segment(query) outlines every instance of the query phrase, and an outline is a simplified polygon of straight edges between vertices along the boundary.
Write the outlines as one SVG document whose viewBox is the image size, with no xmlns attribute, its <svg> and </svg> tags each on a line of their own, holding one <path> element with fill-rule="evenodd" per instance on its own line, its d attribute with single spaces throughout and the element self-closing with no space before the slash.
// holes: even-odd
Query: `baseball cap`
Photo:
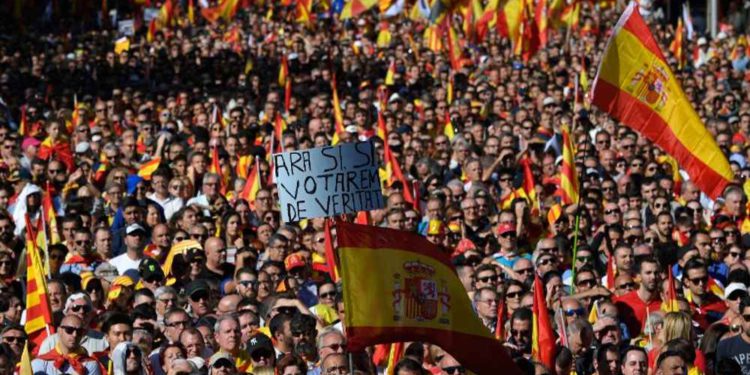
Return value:
<svg viewBox="0 0 750 375">
<path fill-rule="evenodd" d="M 515 233 L 516 229 L 514 225 L 509 223 L 502 223 L 498 225 L 497 232 L 498 235 L 502 235 L 506 233 L 512 232 Z"/>
<path fill-rule="evenodd" d="M 235 366 L 235 362 L 232 356 L 228 353 L 220 351 L 216 353 L 211 356 L 208 362 L 209 367 L 214 367 L 217 363 L 221 361 L 225 361 L 229 363 L 231 366 Z"/>
<path fill-rule="evenodd" d="M 126 229 L 126 234 L 129 235 L 136 234 L 140 232 L 140 234 L 144 234 L 146 233 L 145 229 L 139 224 L 135 223 L 134 224 L 130 224 Z"/>
<path fill-rule="evenodd" d="M 304 267 L 306 264 L 304 260 L 300 255 L 296 253 L 292 253 L 285 258 L 284 262 L 286 271 L 290 271 L 295 268 L 300 267 Z"/>
<path fill-rule="evenodd" d="M 40 145 L 41 143 L 42 142 L 37 139 L 32 137 L 27 137 L 23 140 L 22 145 L 22 149 L 24 150 L 31 146 L 35 147 Z"/>
<path fill-rule="evenodd" d="M 104 262 L 95 269 L 94 274 L 97 278 L 100 278 L 112 283 L 119 275 L 117 268 L 113 265 L 109 263 Z"/>
<path fill-rule="evenodd" d="M 186 295 L 189 297 L 198 292 L 205 291 L 205 292 L 209 292 L 210 288 L 206 281 L 201 279 L 191 281 L 187 286 L 185 290 L 186 291 Z"/>
<path fill-rule="evenodd" d="M 146 281 L 154 279 L 163 280 L 165 276 L 163 271 L 160 265 L 155 259 L 151 258 L 144 258 L 139 265 L 138 271 L 142 280 L 146 280 Z"/>
<path fill-rule="evenodd" d="M 261 333 L 257 333 L 251 337 L 247 342 L 248 350 L 247 348 L 248 353 L 252 356 L 256 352 L 260 350 L 265 349 L 272 352 L 274 351 L 273 345 L 270 339 L 265 334 Z"/>
<path fill-rule="evenodd" d="M 727 299 L 735 292 L 744 292 L 746 295 L 748 292 L 748 290 L 746 286 L 742 283 L 736 282 L 732 282 L 726 287 L 724 295 L 725 299 Z"/>
</svg>

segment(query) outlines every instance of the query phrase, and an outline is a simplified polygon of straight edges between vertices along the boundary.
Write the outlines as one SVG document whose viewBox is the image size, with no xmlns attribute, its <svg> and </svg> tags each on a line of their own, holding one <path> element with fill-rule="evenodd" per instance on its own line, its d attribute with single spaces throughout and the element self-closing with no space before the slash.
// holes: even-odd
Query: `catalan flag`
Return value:
<svg viewBox="0 0 750 375">
<path fill-rule="evenodd" d="M 43 214 L 43 218 L 46 223 L 50 233 L 49 243 L 54 245 L 55 244 L 61 243 L 61 238 L 57 224 L 56 213 L 52 199 L 51 191 L 49 182 L 47 182 L 45 192 L 42 199 Z"/>
<path fill-rule="evenodd" d="M 312 24 L 311 16 L 312 6 L 312 0 L 297 0 L 295 7 L 296 17 L 295 22 L 308 26 Z"/>
<path fill-rule="evenodd" d="M 466 368 L 476 373 L 518 375 L 520 372 L 499 341 L 494 338 L 477 317 L 464 288 L 458 278 L 447 254 L 418 234 L 384 228 L 339 222 L 337 226 L 338 242 L 338 254 L 344 289 L 343 298 L 347 312 L 344 324 L 346 331 L 348 348 L 354 352 L 379 343 L 410 341 L 432 342 L 450 353 Z M 376 268 L 380 272 L 370 272 Z"/>
<path fill-rule="evenodd" d="M 27 341 L 24 345 L 24 347 L 20 361 L 18 365 L 18 375 L 32 375 L 33 373 L 31 362 L 31 357 L 29 351 L 29 344 Z"/>
<path fill-rule="evenodd" d="M 36 243 L 37 234 L 27 214 L 26 219 L 26 228 L 27 234 L 26 243 L 27 283 L 26 306 L 26 317 L 25 330 L 28 336 L 30 342 L 33 346 L 30 352 L 35 356 L 39 348 L 43 341 L 49 334 L 54 333 L 54 328 L 52 324 L 52 315 L 49 302 L 46 283 L 39 250 Z"/>
<path fill-rule="evenodd" d="M 553 228 L 558 219 L 562 216 L 562 206 L 558 203 L 550 207 L 547 214 L 547 220 L 550 228 Z"/>
<path fill-rule="evenodd" d="M 141 165 L 137 174 L 145 180 L 150 180 L 152 175 L 158 168 L 161 162 L 161 158 L 157 157 L 146 162 Z"/>
<path fill-rule="evenodd" d="M 562 128 L 563 148 L 562 154 L 563 158 L 562 163 L 561 179 L 562 200 L 564 204 L 569 204 L 578 203 L 579 193 L 579 183 L 574 160 L 574 153 L 570 137 L 569 130 L 565 124 Z"/>
<path fill-rule="evenodd" d="M 717 198 L 733 178 L 733 174 L 725 157 L 691 105 L 669 67 L 658 45 L 641 16 L 636 3 L 632 1 L 615 26 L 602 59 L 597 76 L 593 84 L 593 103 L 603 111 L 608 113 L 615 119 L 640 133 L 674 157 L 700 189 L 713 199 Z"/>
<path fill-rule="evenodd" d="M 282 136 L 284 131 L 286 131 L 287 127 L 287 123 L 286 122 L 278 112 L 277 111 L 274 121 L 274 134 L 275 138 L 279 145 L 281 145 Z M 277 150 L 271 150 L 275 152 Z M 278 147 L 281 148 L 281 146 Z"/>
<path fill-rule="evenodd" d="M 549 316 L 549 312 L 545 296 L 545 288 L 538 275 L 535 275 L 533 291 L 534 298 L 532 310 L 533 314 L 532 325 L 532 358 L 549 369 L 555 369 L 555 337 Z"/>
<path fill-rule="evenodd" d="M 68 134 L 72 134 L 75 128 L 83 122 L 81 118 L 80 113 L 83 108 L 81 104 L 77 101 L 77 95 L 74 95 L 74 102 L 70 124 L 66 123 L 66 129 Z"/>
<path fill-rule="evenodd" d="M 152 42 L 153 42 L 156 36 L 157 30 L 158 32 L 157 27 L 156 20 L 155 18 L 150 21 L 147 33 L 147 42 L 151 43 Z"/>
<path fill-rule="evenodd" d="M 389 25 L 390 25 L 388 21 L 384 20 L 379 23 L 378 34 L 377 33 L 376 45 L 381 48 L 386 48 L 391 45 L 392 37 L 392 33 L 390 32 Z"/>
</svg>

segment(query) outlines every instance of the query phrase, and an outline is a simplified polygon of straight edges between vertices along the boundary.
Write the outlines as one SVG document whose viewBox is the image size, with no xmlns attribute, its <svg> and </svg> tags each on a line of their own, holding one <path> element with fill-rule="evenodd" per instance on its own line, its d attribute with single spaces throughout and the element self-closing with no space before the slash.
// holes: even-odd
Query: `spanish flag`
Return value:
<svg viewBox="0 0 750 375">
<path fill-rule="evenodd" d="M 138 176 L 142 177 L 145 180 L 150 180 L 152 175 L 158 168 L 161 162 L 161 158 L 157 157 L 146 162 L 141 165 L 138 172 Z"/>
<path fill-rule="evenodd" d="M 684 54 L 683 43 L 683 23 L 681 17 L 678 21 L 673 41 L 671 42 L 669 47 L 670 51 L 674 56 L 678 63 L 678 67 L 681 69 L 684 68 L 686 61 L 686 55 Z"/>
<path fill-rule="evenodd" d="M 378 3 L 378 0 L 353 0 L 346 2 L 340 16 L 340 20 L 344 20 L 358 16 L 362 13 L 368 10 Z"/>
<path fill-rule="evenodd" d="M 637 3 L 631 2 L 616 25 L 613 31 L 593 85 L 593 103 L 620 122 L 637 131 L 675 157 L 694 183 L 705 193 L 715 200 L 734 177 L 728 161 L 689 103 L 666 61 L 659 47 L 639 13 Z"/>
<path fill-rule="evenodd" d="M 211 163 L 209 166 L 209 173 L 213 173 L 219 175 L 219 189 L 221 194 L 225 196 L 227 188 L 223 172 L 221 167 L 218 149 L 218 147 L 214 146 L 211 151 Z"/>
<path fill-rule="evenodd" d="M 194 0 L 188 0 L 187 13 L 187 17 L 190 24 L 190 25 L 194 25 L 195 23 L 195 13 Z"/>
<path fill-rule="evenodd" d="M 674 278 L 671 265 L 667 267 L 668 271 L 668 288 L 665 293 L 665 297 L 662 303 L 661 310 L 665 312 L 678 312 L 679 308 Z"/>
<path fill-rule="evenodd" d="M 564 204 L 572 204 L 578 202 L 579 192 L 579 184 L 574 159 L 574 153 L 568 127 L 564 124 L 562 128 L 563 148 L 562 154 L 563 158 L 562 163 L 561 180 L 562 200 Z"/>
<path fill-rule="evenodd" d="M 386 74 L 384 82 L 386 86 L 391 86 L 395 84 L 395 80 L 394 78 L 396 71 L 396 67 L 395 60 L 392 60 L 389 65 L 389 67 Z"/>
<path fill-rule="evenodd" d="M 444 118 L 445 117 L 443 129 L 443 134 L 450 140 L 454 140 L 452 139 L 456 136 L 456 132 L 451 120 L 449 111 L 447 110 L 446 109 Z"/>
<path fill-rule="evenodd" d="M 357 351 L 376 344 L 409 341 L 424 341 L 438 345 L 456 358 L 463 366 L 476 373 L 517 375 L 521 373 L 501 345 L 484 326 L 474 312 L 466 291 L 457 277 L 448 255 L 416 233 L 338 222 L 337 227 L 341 276 L 343 280 L 343 298 L 347 312 L 344 323 L 349 349 Z"/>
<path fill-rule="evenodd" d="M 532 358 L 549 369 L 555 369 L 555 335 L 551 323 L 544 290 L 544 286 L 538 275 L 535 275 L 534 286 L 534 298 L 532 310 L 533 314 L 532 327 Z"/>
<path fill-rule="evenodd" d="M 31 354 L 36 355 L 40 346 L 45 338 L 50 334 L 54 333 L 54 327 L 52 324 L 52 315 L 47 292 L 47 288 L 39 250 L 35 241 L 37 237 L 35 230 L 27 214 L 26 219 L 26 229 L 27 235 L 26 242 L 27 282 L 26 305 L 26 317 L 25 330 L 29 338 L 29 342 L 33 345 Z"/>
<path fill-rule="evenodd" d="M 329 274 L 331 279 L 334 283 L 338 282 L 340 278 L 334 251 L 333 240 L 330 227 L 330 219 L 326 219 L 324 223 L 324 246 L 326 262 Z"/>
<path fill-rule="evenodd" d="M 256 159 L 256 166 L 250 173 L 246 180 L 245 186 L 239 196 L 239 198 L 243 199 L 249 203 L 252 208 L 254 208 L 254 202 L 258 192 L 262 186 L 262 184 L 259 167 L 259 163 Z"/>
<path fill-rule="evenodd" d="M 524 178 L 522 188 L 525 194 L 530 205 L 530 210 L 532 215 L 536 216 L 540 215 L 540 202 L 536 192 L 536 185 L 533 174 L 531 170 L 531 161 L 528 157 L 524 157 L 519 162 L 523 169 L 523 174 Z"/>
<path fill-rule="evenodd" d="M 230 21 L 234 18 L 239 4 L 239 0 L 221 0 L 217 6 L 209 8 L 210 7 L 203 8 L 200 13 L 211 23 L 215 23 L 220 17 L 226 21 Z"/>
</svg>

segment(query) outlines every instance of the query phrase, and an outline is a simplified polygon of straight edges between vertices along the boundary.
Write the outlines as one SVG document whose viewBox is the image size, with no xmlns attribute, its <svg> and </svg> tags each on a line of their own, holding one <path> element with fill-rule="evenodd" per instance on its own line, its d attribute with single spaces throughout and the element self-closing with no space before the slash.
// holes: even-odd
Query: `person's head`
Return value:
<svg viewBox="0 0 750 375">
<path fill-rule="evenodd" d="M 350 373 L 347 357 L 343 354 L 339 353 L 331 353 L 322 359 L 321 366 L 321 374 L 328 375 L 345 375 Z"/>
<path fill-rule="evenodd" d="M 294 342 L 291 327 L 292 315 L 281 313 L 277 313 L 270 321 L 269 326 L 272 338 L 275 340 L 275 345 L 279 350 L 287 352 L 293 348 Z"/>
<path fill-rule="evenodd" d="M 251 364 L 255 367 L 273 366 L 275 363 L 275 351 L 271 339 L 262 333 L 255 333 L 247 343 L 247 350 L 251 358 Z"/>
<path fill-rule="evenodd" d="M 292 354 L 285 354 L 282 358 L 278 360 L 276 367 L 277 374 L 282 375 L 305 375 L 307 372 L 307 365 L 304 359 L 298 355 Z"/>
<path fill-rule="evenodd" d="M 593 340 L 593 330 L 591 324 L 583 318 L 578 318 L 567 324 L 568 347 L 574 355 L 579 355 L 589 348 Z"/>
<path fill-rule="evenodd" d="M 594 356 L 594 368 L 599 375 L 615 375 L 619 374 L 620 368 L 620 354 L 618 350 L 618 346 L 613 344 L 604 344 L 599 347 Z"/>
<path fill-rule="evenodd" d="M 15 324 L 10 324 L 3 329 L 1 334 L 2 338 L 2 343 L 9 346 L 17 358 L 20 358 L 26 342 L 28 338 L 27 334 L 22 326 Z"/>
<path fill-rule="evenodd" d="M 201 333 L 197 329 L 193 328 L 185 328 L 181 333 L 179 337 L 179 341 L 186 351 L 187 358 L 198 357 L 202 357 L 205 346 L 205 342 Z"/>
<path fill-rule="evenodd" d="M 176 307 L 177 303 L 177 293 L 172 287 L 168 286 L 160 286 L 154 291 L 155 305 L 155 310 L 158 316 L 163 316 L 170 309 Z"/>
<path fill-rule="evenodd" d="M 176 374 L 174 375 L 185 373 L 190 374 L 192 371 L 192 367 L 188 361 L 186 361 L 186 354 L 184 349 L 180 344 L 175 342 L 176 343 L 167 343 L 159 349 L 159 356 L 160 362 L 163 372 L 170 374 Z"/>
<path fill-rule="evenodd" d="M 205 249 L 207 265 L 212 268 L 218 267 L 226 262 L 226 256 L 227 252 L 225 244 L 223 239 L 216 237 L 209 237 L 205 242 L 204 250 Z"/>
<path fill-rule="evenodd" d="M 692 331 L 692 319 L 690 315 L 682 312 L 668 312 L 663 319 L 663 327 L 661 333 L 663 337 L 662 342 L 668 342 L 674 339 L 681 339 L 692 340 L 693 336 Z"/>
<path fill-rule="evenodd" d="M 499 302 L 497 293 L 493 288 L 485 287 L 478 290 L 474 293 L 473 302 L 479 316 L 484 320 L 489 320 L 493 321 L 497 320 L 497 307 Z"/>
<path fill-rule="evenodd" d="M 693 258 L 686 262 L 684 266 L 684 273 L 683 282 L 690 290 L 692 294 L 699 297 L 703 297 L 707 293 L 708 287 L 708 273 L 705 264 L 697 258 Z"/>
<path fill-rule="evenodd" d="M 81 292 L 77 292 L 72 294 L 67 298 L 64 311 L 62 311 L 66 314 L 73 314 L 79 316 L 87 325 L 93 316 L 93 306 L 91 302 L 90 297 L 85 293 Z"/>
<path fill-rule="evenodd" d="M 186 288 L 186 292 L 192 312 L 197 316 L 200 317 L 210 313 L 211 298 L 210 297 L 210 287 L 206 281 L 201 279 L 197 279 L 189 283 Z"/>
<path fill-rule="evenodd" d="M 466 374 L 466 370 L 453 356 L 448 353 L 444 353 L 443 358 L 437 363 L 441 370 L 440 375 L 462 375 Z"/>
<path fill-rule="evenodd" d="M 474 272 L 474 284 L 475 290 L 486 288 L 496 289 L 499 279 L 495 267 L 491 265 L 487 264 L 482 264 L 477 267 Z"/>
<path fill-rule="evenodd" d="M 232 375 L 237 374 L 237 370 L 235 362 L 233 357 L 227 353 L 222 352 L 218 352 L 211 356 L 208 361 L 209 375 Z"/>
<path fill-rule="evenodd" d="M 83 320 L 78 315 L 72 314 L 68 314 L 61 321 L 58 332 L 59 342 L 62 348 L 67 352 L 71 352 L 75 351 L 80 347 L 80 343 L 87 331 Z"/>
<path fill-rule="evenodd" d="M 116 347 L 119 343 L 133 340 L 132 339 L 132 319 L 127 314 L 116 312 L 114 312 L 107 316 L 102 326 L 102 330 L 109 345 L 112 348 Z"/>
<path fill-rule="evenodd" d="M 125 243 L 127 248 L 128 252 L 139 253 L 143 251 L 144 241 L 146 234 L 145 229 L 139 224 L 135 223 L 129 225 L 126 229 Z"/>
<path fill-rule="evenodd" d="M 519 308 L 512 313 L 510 325 L 511 328 L 510 335 L 516 345 L 520 346 L 523 348 L 530 348 L 532 329 L 532 319 L 533 315 L 531 310 L 526 308 Z"/>
<path fill-rule="evenodd" d="M 240 346 L 241 342 L 241 334 L 239 324 L 236 318 L 230 315 L 222 315 L 217 321 L 214 328 L 216 341 L 220 349 L 230 353 L 236 353 Z"/>
<path fill-rule="evenodd" d="M 316 341 L 316 345 L 318 349 L 319 358 L 324 358 L 330 354 L 335 353 L 346 353 L 346 339 L 340 331 L 331 327 L 326 327 L 319 333 Z"/>
<path fill-rule="evenodd" d="M 647 373 L 648 363 L 648 358 L 644 349 L 639 347 L 631 346 L 623 350 L 622 358 L 621 371 L 623 375 L 644 375 Z"/>
<path fill-rule="evenodd" d="M 185 310 L 178 308 L 173 308 L 175 309 L 168 310 L 164 316 L 164 321 L 165 329 L 164 334 L 171 342 L 177 342 L 182 331 L 187 328 L 192 326 L 192 322 L 189 316 Z"/>
<path fill-rule="evenodd" d="M 640 289 L 652 293 L 658 290 L 660 283 L 660 275 L 658 267 L 658 261 L 653 256 L 646 256 L 638 260 L 638 273 L 641 280 Z"/>
<path fill-rule="evenodd" d="M 687 374 L 687 363 L 682 352 L 674 350 L 666 350 L 659 354 L 656 361 L 656 375 L 683 375 Z"/>
</svg>

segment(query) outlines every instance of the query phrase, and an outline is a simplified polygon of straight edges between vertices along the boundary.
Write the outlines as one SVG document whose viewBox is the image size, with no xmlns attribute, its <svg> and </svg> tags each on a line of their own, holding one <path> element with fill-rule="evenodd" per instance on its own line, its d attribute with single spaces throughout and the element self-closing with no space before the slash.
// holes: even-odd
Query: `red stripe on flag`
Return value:
<svg viewBox="0 0 750 375">
<path fill-rule="evenodd" d="M 593 103 L 623 123 L 632 124 L 632 128 L 648 138 L 652 142 L 656 143 L 660 139 L 668 139 L 672 150 L 665 150 L 679 161 L 688 160 L 687 164 L 680 163 L 690 176 L 691 180 L 699 186 L 714 186 L 708 191 L 703 191 L 712 198 L 720 196 L 729 181 L 699 159 L 683 144 L 679 140 L 670 126 L 655 112 L 645 104 L 603 79 L 598 79 L 594 90 Z"/>
<path fill-rule="evenodd" d="M 660 48 L 654 39 L 647 25 L 640 16 L 630 16 L 622 28 L 633 34 L 641 43 L 646 49 L 666 63 L 666 60 Z M 638 12 L 637 8 L 634 13 Z"/>
</svg>

